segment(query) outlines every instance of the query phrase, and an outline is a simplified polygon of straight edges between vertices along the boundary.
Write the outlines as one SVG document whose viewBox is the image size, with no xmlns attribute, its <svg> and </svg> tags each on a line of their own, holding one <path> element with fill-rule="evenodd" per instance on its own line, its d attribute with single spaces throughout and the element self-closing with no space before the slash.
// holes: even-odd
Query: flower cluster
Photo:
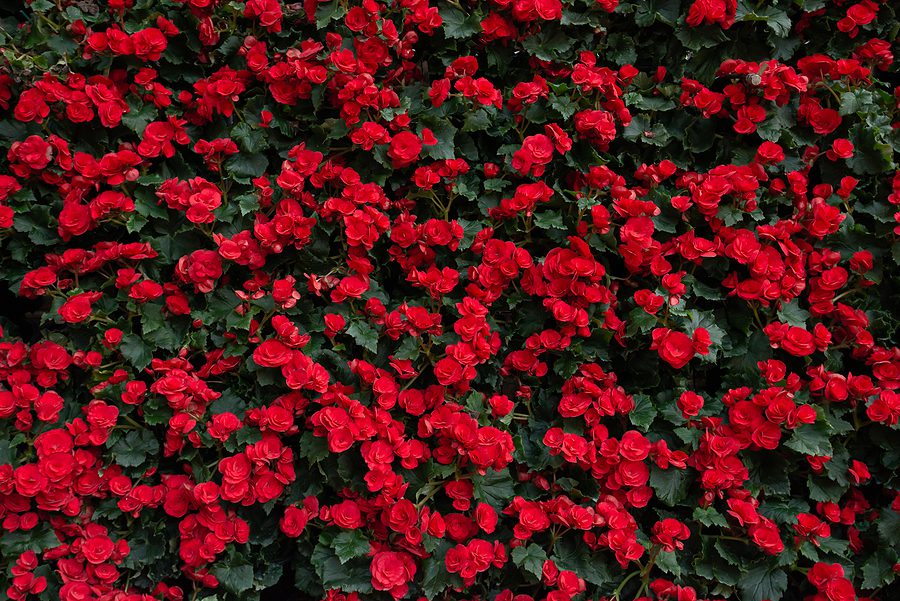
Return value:
<svg viewBox="0 0 900 601">
<path fill-rule="evenodd" d="M 30 0 L 0 13 L 0 599 L 83 601 L 261 601 L 265 599 L 507 601 L 894 601 L 900 592 L 900 351 L 897 342 L 900 254 L 900 92 L 895 61 L 898 7 L 882 0 L 399 0 L 54 0 Z"/>
</svg>

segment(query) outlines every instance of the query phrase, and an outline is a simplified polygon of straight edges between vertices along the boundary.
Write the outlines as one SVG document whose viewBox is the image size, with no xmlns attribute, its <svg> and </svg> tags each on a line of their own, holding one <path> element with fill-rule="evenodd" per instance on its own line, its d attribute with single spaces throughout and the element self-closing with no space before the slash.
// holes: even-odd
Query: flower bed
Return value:
<svg viewBox="0 0 900 601">
<path fill-rule="evenodd" d="M 241 599 L 567 601 L 843 601 L 900 599 L 900 355 L 897 343 L 900 192 L 896 41 L 899 23 L 890 2 L 682 0 L 425 0 L 281 3 L 277 0 L 36 0 L 0 13 L 0 418 L 0 599 L 224 601 Z"/>
</svg>

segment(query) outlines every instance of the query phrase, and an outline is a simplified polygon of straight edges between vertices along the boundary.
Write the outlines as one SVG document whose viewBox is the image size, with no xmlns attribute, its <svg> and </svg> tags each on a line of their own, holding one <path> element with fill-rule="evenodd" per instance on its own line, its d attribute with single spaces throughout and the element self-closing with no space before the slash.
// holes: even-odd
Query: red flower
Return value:
<svg viewBox="0 0 900 601">
<path fill-rule="evenodd" d="M 255 363 L 263 367 L 278 367 L 287 364 L 291 359 L 293 351 L 281 342 L 277 340 L 271 339 L 265 341 L 256 348 L 253 353 L 253 358 Z"/>
<path fill-rule="evenodd" d="M 683 542 L 690 537 L 690 531 L 686 525 L 675 519 L 671 518 L 667 518 L 653 525 L 651 541 L 654 543 L 661 546 L 664 552 L 671 552 L 685 548 Z"/>
<path fill-rule="evenodd" d="M 392 166 L 395 168 L 401 168 L 414 163 L 418 160 L 423 147 L 422 140 L 414 133 L 407 131 L 403 131 L 393 136 L 389 146 L 388 155 L 392 160 Z"/>
<path fill-rule="evenodd" d="M 103 296 L 101 292 L 84 292 L 69 297 L 58 310 L 58 313 L 66 323 L 80 323 L 87 319 L 92 313 L 92 305 Z"/>
<path fill-rule="evenodd" d="M 406 552 L 382 551 L 374 555 L 370 567 L 372 578 L 372 584 L 375 589 L 381 591 L 388 591 L 396 599 L 404 597 L 408 589 L 408 584 L 413 578 L 416 572 L 416 565 L 411 556 Z"/>
<path fill-rule="evenodd" d="M 346 320 L 341 314 L 326 314 L 324 318 L 326 328 L 325 333 L 329 338 L 332 338 L 346 326 Z"/>
<path fill-rule="evenodd" d="M 689 10 L 686 20 L 687 24 L 694 27 L 704 24 L 718 24 L 724 29 L 728 29 L 734 22 L 736 10 L 736 0 L 695 0 Z"/>
<path fill-rule="evenodd" d="M 685 418 L 693 417 L 697 416 L 704 405 L 704 398 L 694 392 L 686 391 L 680 395 L 677 404 L 682 413 Z"/>
<path fill-rule="evenodd" d="M 135 56 L 145 61 L 158 61 L 168 45 L 168 41 L 162 31 L 154 27 L 138 31 L 131 35 L 131 43 L 132 41 Z"/>
<path fill-rule="evenodd" d="M 92 564 L 100 564 L 106 561 L 113 553 L 115 549 L 115 544 L 108 536 L 95 536 L 85 540 L 82 545 L 81 550 L 88 562 Z"/>
<path fill-rule="evenodd" d="M 514 153 L 512 160 L 512 167 L 518 171 L 521 175 L 539 177 L 544 174 L 544 166 L 550 162 L 553 156 L 554 146 L 551 140 L 546 135 L 540 134 L 526 137 L 521 148 Z"/>
<path fill-rule="evenodd" d="M 748 533 L 755 544 L 759 546 L 765 553 L 772 555 L 777 555 L 784 549 L 784 545 L 777 527 L 774 523 L 764 518 L 763 521 L 750 527 Z"/>
<path fill-rule="evenodd" d="M 705 329 L 699 327 L 695 332 L 693 340 L 685 334 L 666 328 L 656 328 L 651 332 L 652 338 L 651 350 L 657 350 L 660 357 L 676 369 L 683 367 L 697 354 L 708 354 L 709 337 Z"/>
<path fill-rule="evenodd" d="M 307 511 L 290 504 L 285 510 L 285 512 L 279 523 L 279 527 L 284 534 L 291 538 L 297 538 L 304 530 L 309 518 Z"/>
</svg>

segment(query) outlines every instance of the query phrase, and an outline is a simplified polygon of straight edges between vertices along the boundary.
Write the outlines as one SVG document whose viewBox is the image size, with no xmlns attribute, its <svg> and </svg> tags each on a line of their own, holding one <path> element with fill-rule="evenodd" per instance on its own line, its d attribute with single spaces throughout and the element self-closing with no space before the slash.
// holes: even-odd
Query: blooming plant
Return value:
<svg viewBox="0 0 900 601">
<path fill-rule="evenodd" d="M 580 601 L 894 601 L 900 598 L 900 174 L 900 82 L 894 56 L 900 22 L 892 2 L 869 0 L 204 0 L 36 0 L 0 9 L 0 600 L 127 601 L 379 600 Z"/>
</svg>

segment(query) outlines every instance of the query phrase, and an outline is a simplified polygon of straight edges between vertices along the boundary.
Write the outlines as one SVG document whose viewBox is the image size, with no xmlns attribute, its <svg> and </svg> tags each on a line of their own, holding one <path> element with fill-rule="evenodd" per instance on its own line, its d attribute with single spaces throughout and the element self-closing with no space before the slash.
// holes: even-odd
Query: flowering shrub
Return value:
<svg viewBox="0 0 900 601">
<path fill-rule="evenodd" d="M 0 278 L 3 284 L 0 363 L 0 598 L 81 600 L 438 599 L 501 601 L 892 600 L 900 599 L 900 319 L 900 190 L 895 5 L 873 0 L 399 0 L 107 0 L 34 0 L 5 10 L 0 26 Z"/>
</svg>

